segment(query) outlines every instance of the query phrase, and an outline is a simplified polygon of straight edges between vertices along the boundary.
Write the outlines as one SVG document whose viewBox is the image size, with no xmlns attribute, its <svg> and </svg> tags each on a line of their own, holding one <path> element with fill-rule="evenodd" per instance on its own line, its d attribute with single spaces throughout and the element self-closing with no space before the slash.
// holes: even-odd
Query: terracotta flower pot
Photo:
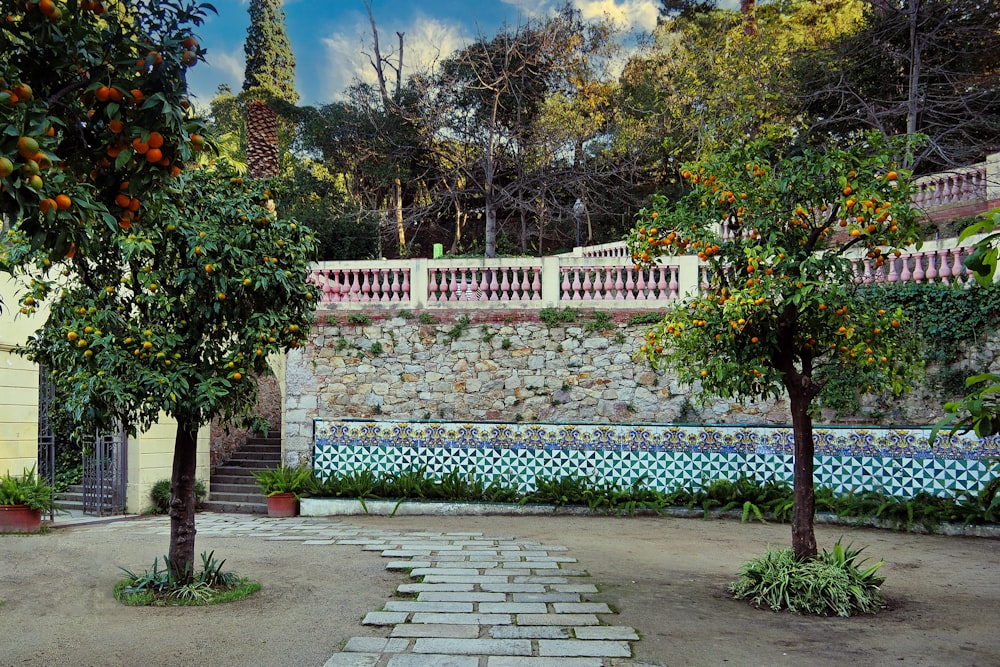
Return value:
<svg viewBox="0 0 1000 667">
<path fill-rule="evenodd" d="M 294 493 L 277 493 L 267 497 L 268 516 L 277 518 L 290 517 L 298 516 L 299 505 L 297 497 Z"/>
<path fill-rule="evenodd" d="M 30 508 L 25 505 L 0 505 L 0 533 L 22 532 L 31 533 L 38 532 L 41 526 L 42 514 L 40 510 Z"/>
</svg>

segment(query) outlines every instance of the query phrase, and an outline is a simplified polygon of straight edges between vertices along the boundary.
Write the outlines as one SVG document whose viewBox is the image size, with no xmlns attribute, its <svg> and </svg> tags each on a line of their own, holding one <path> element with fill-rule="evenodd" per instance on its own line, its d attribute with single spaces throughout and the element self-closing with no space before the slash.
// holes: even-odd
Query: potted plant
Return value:
<svg viewBox="0 0 1000 667">
<path fill-rule="evenodd" d="M 273 517 L 289 517 L 298 515 L 298 500 L 312 475 L 311 469 L 303 467 L 293 467 L 282 465 L 276 468 L 254 471 L 253 475 L 257 483 L 267 500 L 268 516 Z"/>
<path fill-rule="evenodd" d="M 36 532 L 40 529 L 43 512 L 50 512 L 56 509 L 53 488 L 43 479 L 37 475 L 35 465 L 30 469 L 25 468 L 21 476 L 12 476 L 9 471 L 0 480 L 0 532 Z"/>
</svg>

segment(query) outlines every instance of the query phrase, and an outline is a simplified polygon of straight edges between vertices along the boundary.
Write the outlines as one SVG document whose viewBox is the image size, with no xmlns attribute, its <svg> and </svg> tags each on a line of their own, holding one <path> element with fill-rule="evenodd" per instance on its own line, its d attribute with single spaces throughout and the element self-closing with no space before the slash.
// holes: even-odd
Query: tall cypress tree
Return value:
<svg viewBox="0 0 1000 667">
<path fill-rule="evenodd" d="M 294 84 L 295 62 L 285 24 L 286 15 L 282 7 L 282 0 L 251 0 L 249 6 L 250 24 L 245 42 L 246 66 L 243 91 L 260 91 L 294 105 L 300 99 Z"/>
</svg>

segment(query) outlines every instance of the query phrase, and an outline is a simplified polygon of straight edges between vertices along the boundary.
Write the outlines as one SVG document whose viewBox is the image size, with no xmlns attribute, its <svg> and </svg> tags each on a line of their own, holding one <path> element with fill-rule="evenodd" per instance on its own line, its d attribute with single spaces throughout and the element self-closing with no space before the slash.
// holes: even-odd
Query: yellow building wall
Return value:
<svg viewBox="0 0 1000 667">
<path fill-rule="evenodd" d="M 146 432 L 129 439 L 127 459 L 128 479 L 126 494 L 126 508 L 128 513 L 140 513 L 152 505 L 149 495 L 152 486 L 158 481 L 171 478 L 176 430 L 176 422 L 162 413 L 159 421 Z M 197 450 L 197 467 L 196 478 L 204 482 L 207 491 L 209 487 L 210 463 L 210 428 L 206 426 L 199 430 Z"/>
<path fill-rule="evenodd" d="M 20 314 L 17 304 L 15 284 L 7 274 L 1 274 L 0 279 L 0 299 L 3 303 L 0 319 L 0 476 L 9 473 L 20 476 L 24 469 L 37 465 L 38 415 L 38 370 L 36 365 L 14 353 L 14 348 L 23 343 L 40 326 L 43 315 L 27 316 Z"/>
<path fill-rule="evenodd" d="M 15 285 L 7 275 L 0 275 L 0 296 L 4 304 L 0 319 L 0 474 L 20 475 L 24 469 L 37 464 L 38 442 L 38 403 L 39 373 L 38 366 L 13 352 L 14 348 L 24 343 L 42 324 L 47 315 L 44 311 L 30 317 L 20 314 L 17 305 Z M 173 452 L 176 423 L 164 415 L 149 431 L 129 440 L 127 451 L 127 475 L 126 508 L 128 513 L 139 513 L 150 506 L 149 492 L 155 481 L 171 478 Z M 206 427 L 199 432 L 197 477 L 208 487 L 210 467 L 210 430 Z"/>
</svg>

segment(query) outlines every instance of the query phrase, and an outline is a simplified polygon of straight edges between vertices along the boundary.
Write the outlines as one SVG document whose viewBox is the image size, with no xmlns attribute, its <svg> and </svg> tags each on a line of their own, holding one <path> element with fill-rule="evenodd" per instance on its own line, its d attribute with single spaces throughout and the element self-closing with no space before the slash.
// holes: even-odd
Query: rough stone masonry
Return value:
<svg viewBox="0 0 1000 667">
<path fill-rule="evenodd" d="M 578 323 L 549 327 L 533 312 L 478 311 L 466 314 L 449 312 L 445 315 L 403 316 L 372 317 L 370 322 L 353 324 L 344 316 L 322 318 L 313 331 L 310 345 L 292 352 L 287 360 L 284 405 L 284 440 L 287 463 L 306 464 L 311 460 L 314 417 L 415 420 L 605 423 L 787 424 L 789 420 L 786 398 L 744 404 L 702 396 L 698 385 L 682 386 L 671 372 L 656 372 L 635 355 L 648 325 L 629 325 L 629 313 L 618 315 L 603 328 L 590 325 L 598 320 L 581 317 Z M 836 418 L 832 410 L 821 413 L 816 423 L 856 423 L 905 426 L 933 423 L 939 417 L 944 398 L 929 389 L 922 388 L 888 406 L 874 398 L 864 403 L 863 414 Z M 994 332 L 982 345 L 966 354 L 958 369 L 978 372 L 1000 361 L 991 351 L 1000 347 L 1000 332 Z M 928 379 L 941 370 L 928 368 Z"/>
</svg>

